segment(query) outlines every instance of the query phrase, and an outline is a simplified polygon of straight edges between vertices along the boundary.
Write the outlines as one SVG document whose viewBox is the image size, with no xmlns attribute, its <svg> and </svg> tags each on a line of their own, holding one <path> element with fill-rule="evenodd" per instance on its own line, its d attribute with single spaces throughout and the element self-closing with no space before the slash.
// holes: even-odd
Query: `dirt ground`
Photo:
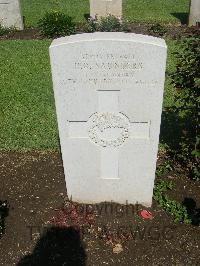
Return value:
<svg viewBox="0 0 200 266">
<path fill-rule="evenodd" d="M 159 25 L 158 27 L 153 24 L 148 24 L 140 23 L 142 24 L 134 23 L 130 23 L 128 29 L 129 27 L 129 32 L 140 34 L 151 35 L 157 37 L 166 37 L 176 39 L 178 39 L 184 36 L 200 35 L 200 27 L 188 27 L 185 25 L 169 25 L 161 26 L 161 28 L 159 31 Z M 26 28 L 25 30 L 21 31 L 15 31 L 5 35 L 1 36 L 0 35 L 0 40 L 18 40 L 16 39 L 22 40 L 41 39 L 45 39 L 45 37 L 41 35 L 38 29 L 34 28 Z M 77 28 L 77 32 L 75 33 L 83 33 L 85 32 L 85 28 L 84 24 L 80 24 Z M 154 30 L 152 30 L 152 26 L 155 26 Z"/>
<path fill-rule="evenodd" d="M 200 224 L 193 225 L 175 224 L 167 214 L 156 206 L 155 202 L 150 210 L 153 215 L 153 219 L 144 220 L 139 213 L 144 207 L 140 206 L 120 205 L 113 203 L 104 203 L 97 205 L 82 205 L 70 202 L 67 198 L 64 176 L 61 157 L 59 153 L 48 152 L 10 153 L 0 153 L 0 178 L 1 182 L 0 199 L 9 201 L 9 216 L 6 219 L 6 232 L 0 240 L 0 265 L 7 266 L 17 265 L 24 266 L 72 265 L 76 266 L 83 265 L 138 265 L 177 265 L 200 265 Z M 175 188 L 169 196 L 181 202 L 188 202 L 199 214 L 200 200 L 200 183 L 196 183 L 190 180 L 183 175 L 173 171 L 166 178 L 174 180 Z"/>
</svg>

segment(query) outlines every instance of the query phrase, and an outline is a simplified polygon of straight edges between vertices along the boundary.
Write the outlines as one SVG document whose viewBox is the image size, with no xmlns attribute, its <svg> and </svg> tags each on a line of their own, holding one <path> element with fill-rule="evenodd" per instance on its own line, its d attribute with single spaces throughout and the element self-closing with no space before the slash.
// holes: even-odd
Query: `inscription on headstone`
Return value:
<svg viewBox="0 0 200 266">
<path fill-rule="evenodd" d="M 23 21 L 21 13 L 20 3 L 19 0 L 0 0 L 0 24 L 4 27 L 9 27 L 7 28 L 14 27 L 19 30 L 23 30 Z"/>
<path fill-rule="evenodd" d="M 83 34 L 54 40 L 50 48 L 51 63 L 59 131 L 64 166 L 68 195 L 76 201 L 88 203 L 95 203 L 105 201 L 125 202 L 134 203 L 138 202 L 147 206 L 151 206 L 159 137 L 166 59 L 166 45 L 164 40 L 152 37 L 133 34 L 117 33 L 96 33 L 92 34 Z"/>
<path fill-rule="evenodd" d="M 90 16 L 94 18 L 99 17 L 104 17 L 110 14 L 111 15 L 113 15 L 117 17 L 122 17 L 122 0 L 90 0 Z"/>
</svg>

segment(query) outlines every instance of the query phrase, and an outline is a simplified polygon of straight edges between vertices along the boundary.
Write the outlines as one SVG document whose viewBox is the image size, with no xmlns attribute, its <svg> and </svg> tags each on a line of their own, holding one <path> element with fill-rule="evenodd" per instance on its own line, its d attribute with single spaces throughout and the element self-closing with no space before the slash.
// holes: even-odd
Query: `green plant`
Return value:
<svg viewBox="0 0 200 266">
<path fill-rule="evenodd" d="M 5 219 L 8 214 L 8 210 L 9 210 L 7 201 L 0 201 L 0 239 L 3 234 L 4 234 L 5 230 Z"/>
<path fill-rule="evenodd" d="M 158 23 L 157 23 L 153 25 L 149 28 L 150 33 L 153 33 L 161 37 L 167 32 L 166 28 L 162 25 Z"/>
<path fill-rule="evenodd" d="M 112 15 L 109 15 L 105 17 L 101 17 L 100 19 L 93 19 L 91 18 L 89 19 L 87 25 L 86 23 L 85 31 L 90 32 L 100 31 L 103 32 L 119 32 L 128 31 L 128 26 L 127 22 L 116 17 Z"/>
<path fill-rule="evenodd" d="M 59 11 L 49 11 L 51 12 L 47 12 L 43 18 L 39 20 L 38 24 L 39 28 L 43 35 L 49 38 L 54 38 L 72 34 L 75 33 L 75 24 L 72 19 L 73 18 Z"/>
<path fill-rule="evenodd" d="M 172 165 L 170 161 L 166 161 L 165 163 L 157 166 L 156 172 L 156 176 L 160 177 L 167 174 L 169 172 L 173 169 Z"/>
<path fill-rule="evenodd" d="M 192 178 L 198 181 L 200 180 L 200 151 L 199 147 L 200 143 L 200 135 L 196 136 L 196 141 L 195 148 L 192 152 L 191 155 L 193 156 L 193 160 L 194 162 L 191 168 L 191 170 Z"/>
<path fill-rule="evenodd" d="M 179 146 L 174 153 L 177 159 L 185 164 L 189 170 L 193 179 L 199 180 L 200 174 L 200 154 L 199 150 L 200 128 L 199 129 L 200 121 L 199 122 L 200 115 L 200 36 L 196 36 L 188 38 L 182 40 L 178 52 L 174 53 L 176 58 L 176 66 L 175 70 L 171 75 L 172 83 L 177 90 L 175 98 L 176 99 L 175 106 L 175 110 L 178 116 L 181 117 L 184 122 L 182 133 L 182 136 L 180 140 Z"/>
<path fill-rule="evenodd" d="M 89 33 L 97 31 L 98 23 L 96 19 L 90 18 L 89 18 L 87 22 L 84 26 L 84 31 Z"/>
<path fill-rule="evenodd" d="M 97 22 L 97 27 L 98 31 L 107 32 L 115 32 L 124 31 L 128 31 L 128 27 L 127 22 L 116 17 L 112 15 L 109 15 L 105 17 L 101 17 L 98 23 Z"/>
<path fill-rule="evenodd" d="M 9 32 L 16 30 L 14 28 L 10 28 L 4 27 L 0 24 L 0 36 L 7 35 L 5 34 L 11 33 Z"/>
<path fill-rule="evenodd" d="M 157 201 L 158 205 L 171 215 L 172 215 L 175 222 L 181 222 L 186 224 L 190 224 L 192 222 L 188 214 L 186 207 L 179 203 L 174 200 L 171 200 L 165 193 L 168 191 L 166 190 L 171 190 L 173 189 L 173 185 L 172 181 L 170 181 L 158 180 L 155 185 L 154 190 L 153 198 Z"/>
<path fill-rule="evenodd" d="M 105 32 L 120 31 L 121 27 L 121 24 L 119 19 L 112 15 L 109 15 L 105 17 L 101 17 L 98 24 L 98 30 L 101 31 Z"/>
</svg>

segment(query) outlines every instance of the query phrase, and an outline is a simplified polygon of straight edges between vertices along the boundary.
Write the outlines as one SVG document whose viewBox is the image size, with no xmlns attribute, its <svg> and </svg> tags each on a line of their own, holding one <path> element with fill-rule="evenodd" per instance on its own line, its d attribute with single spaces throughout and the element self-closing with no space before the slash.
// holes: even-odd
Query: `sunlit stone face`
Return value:
<svg viewBox="0 0 200 266">
<path fill-rule="evenodd" d="M 166 46 L 164 40 L 142 35 L 119 33 L 96 33 L 92 34 L 84 34 L 57 39 L 52 44 L 50 48 L 51 63 L 59 131 L 68 194 L 74 201 L 89 203 L 96 203 L 106 201 L 124 202 L 134 203 L 138 202 L 147 206 L 151 205 L 159 137 L 164 81 L 165 76 Z"/>
</svg>

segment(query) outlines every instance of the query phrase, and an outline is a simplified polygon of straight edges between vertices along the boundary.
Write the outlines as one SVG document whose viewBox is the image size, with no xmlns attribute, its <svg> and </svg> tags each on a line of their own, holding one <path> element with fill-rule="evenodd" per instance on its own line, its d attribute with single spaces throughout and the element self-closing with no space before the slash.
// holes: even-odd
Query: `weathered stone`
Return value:
<svg viewBox="0 0 200 266">
<path fill-rule="evenodd" d="M 190 7 L 189 23 L 189 26 L 200 26 L 200 0 L 191 0 Z"/>
<path fill-rule="evenodd" d="M 14 27 L 19 30 L 23 30 L 24 26 L 23 25 L 23 21 L 21 13 L 20 3 L 19 0 L 0 0 L 0 24 L 4 27 L 9 27 L 7 28 Z"/>
<path fill-rule="evenodd" d="M 138 202 L 147 206 L 151 206 L 155 174 L 159 137 L 162 106 L 163 92 L 165 78 L 166 48 L 165 40 L 143 35 L 120 33 L 94 33 L 77 35 L 54 40 L 50 48 L 51 63 L 59 131 L 68 195 L 75 201 L 89 203 L 96 203 L 106 201 L 124 202 L 134 203 Z"/>
<path fill-rule="evenodd" d="M 90 0 L 90 15 L 93 19 L 94 18 L 104 17 L 110 14 L 111 15 L 113 15 L 117 17 L 122 17 L 122 0 Z"/>
</svg>

